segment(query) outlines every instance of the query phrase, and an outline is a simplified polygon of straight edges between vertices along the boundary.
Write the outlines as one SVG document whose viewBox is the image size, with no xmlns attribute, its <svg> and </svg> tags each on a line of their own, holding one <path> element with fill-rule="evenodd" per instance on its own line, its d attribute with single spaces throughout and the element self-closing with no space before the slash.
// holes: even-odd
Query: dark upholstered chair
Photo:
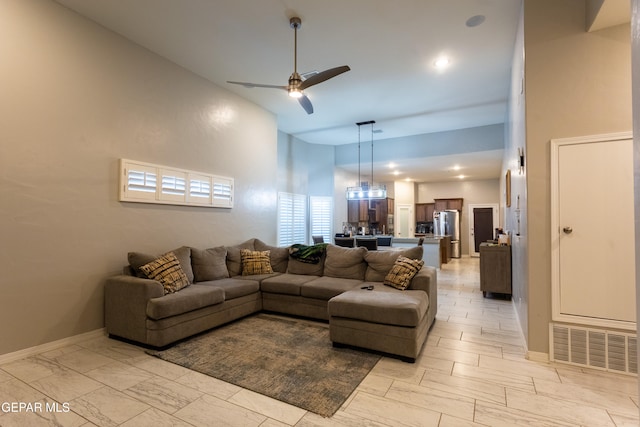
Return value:
<svg viewBox="0 0 640 427">
<path fill-rule="evenodd" d="M 345 247 L 354 247 L 354 245 L 355 239 L 351 237 L 336 237 L 334 238 L 335 242 L 335 245 Z"/>
<path fill-rule="evenodd" d="M 356 238 L 356 246 L 359 247 L 364 247 L 368 249 L 369 250 L 377 250 L 378 246 L 378 244 L 377 239 L 373 238 Z"/>
<path fill-rule="evenodd" d="M 424 238 L 425 237 L 420 237 L 417 245 L 419 246 L 423 246 Z"/>
<path fill-rule="evenodd" d="M 313 242 L 314 244 L 323 243 L 324 243 L 324 239 L 323 236 L 312 236 Z"/>
<path fill-rule="evenodd" d="M 386 236 L 382 237 L 377 237 L 378 246 L 392 246 L 392 237 L 390 236 Z"/>
</svg>

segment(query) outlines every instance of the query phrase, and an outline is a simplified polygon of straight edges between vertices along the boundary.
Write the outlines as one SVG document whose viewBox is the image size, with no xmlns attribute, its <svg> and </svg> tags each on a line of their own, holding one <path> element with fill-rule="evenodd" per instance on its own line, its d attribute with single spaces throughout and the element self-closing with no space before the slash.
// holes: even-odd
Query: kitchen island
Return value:
<svg viewBox="0 0 640 427">
<path fill-rule="evenodd" d="M 430 236 L 423 236 L 423 259 L 426 265 L 432 266 L 437 268 L 441 268 L 442 262 L 442 258 L 441 253 L 444 243 L 440 236 L 436 237 Z M 410 238 L 394 237 L 392 243 L 392 248 L 404 248 L 416 246 L 419 241 L 419 237 Z"/>
</svg>

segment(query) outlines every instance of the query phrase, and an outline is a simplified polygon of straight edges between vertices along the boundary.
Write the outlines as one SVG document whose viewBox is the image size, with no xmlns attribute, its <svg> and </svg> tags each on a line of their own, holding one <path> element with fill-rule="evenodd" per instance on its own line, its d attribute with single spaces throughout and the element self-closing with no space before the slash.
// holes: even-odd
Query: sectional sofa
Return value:
<svg viewBox="0 0 640 427">
<path fill-rule="evenodd" d="M 315 250 L 314 256 L 305 258 L 287 248 L 272 247 L 257 239 L 251 239 L 236 246 L 221 246 L 202 250 L 184 246 L 171 251 L 164 256 L 130 252 L 123 274 L 108 278 L 105 287 L 105 322 L 108 335 L 154 347 L 164 347 L 193 335 L 260 311 L 268 311 L 329 321 L 331 339 L 336 346 L 343 345 L 355 346 L 388 353 L 413 361 L 418 356 L 437 311 L 437 277 L 435 268 L 416 264 L 422 257 L 422 246 L 404 250 L 370 251 L 364 248 L 344 248 L 332 245 L 308 247 Z M 385 285 L 390 273 L 405 272 L 399 265 L 401 260 L 408 261 L 415 275 L 404 282 L 405 289 Z M 183 284 L 181 288 L 167 291 L 165 278 L 152 275 L 160 271 Z M 165 264 L 150 273 L 160 260 Z M 166 260 L 170 256 L 174 267 Z"/>
</svg>

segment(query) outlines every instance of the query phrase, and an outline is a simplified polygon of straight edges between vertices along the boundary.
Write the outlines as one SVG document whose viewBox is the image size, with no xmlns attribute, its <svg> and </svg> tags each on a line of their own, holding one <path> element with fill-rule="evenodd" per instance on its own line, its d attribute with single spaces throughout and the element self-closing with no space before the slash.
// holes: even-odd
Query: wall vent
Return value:
<svg viewBox="0 0 640 427">
<path fill-rule="evenodd" d="M 637 375 L 637 340 L 636 335 L 627 333 L 600 329 L 586 328 L 570 325 L 550 323 L 550 360 L 574 365 L 590 367 L 615 372 Z"/>
</svg>

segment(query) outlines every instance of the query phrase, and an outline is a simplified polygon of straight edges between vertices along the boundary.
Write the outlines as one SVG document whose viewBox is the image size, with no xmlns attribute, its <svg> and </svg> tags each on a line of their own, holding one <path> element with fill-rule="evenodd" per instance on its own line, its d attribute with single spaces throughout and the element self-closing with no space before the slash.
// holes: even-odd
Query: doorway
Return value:
<svg viewBox="0 0 640 427">
<path fill-rule="evenodd" d="M 480 244 L 485 241 L 494 239 L 494 232 L 499 223 L 498 218 L 498 204 L 469 204 L 469 254 L 473 257 L 479 257 Z"/>
<path fill-rule="evenodd" d="M 409 237 L 413 237 L 413 227 L 411 226 L 411 222 L 413 210 L 411 205 L 399 204 L 397 207 L 398 214 L 396 224 L 397 222 L 396 236 L 405 238 Z"/>
</svg>

